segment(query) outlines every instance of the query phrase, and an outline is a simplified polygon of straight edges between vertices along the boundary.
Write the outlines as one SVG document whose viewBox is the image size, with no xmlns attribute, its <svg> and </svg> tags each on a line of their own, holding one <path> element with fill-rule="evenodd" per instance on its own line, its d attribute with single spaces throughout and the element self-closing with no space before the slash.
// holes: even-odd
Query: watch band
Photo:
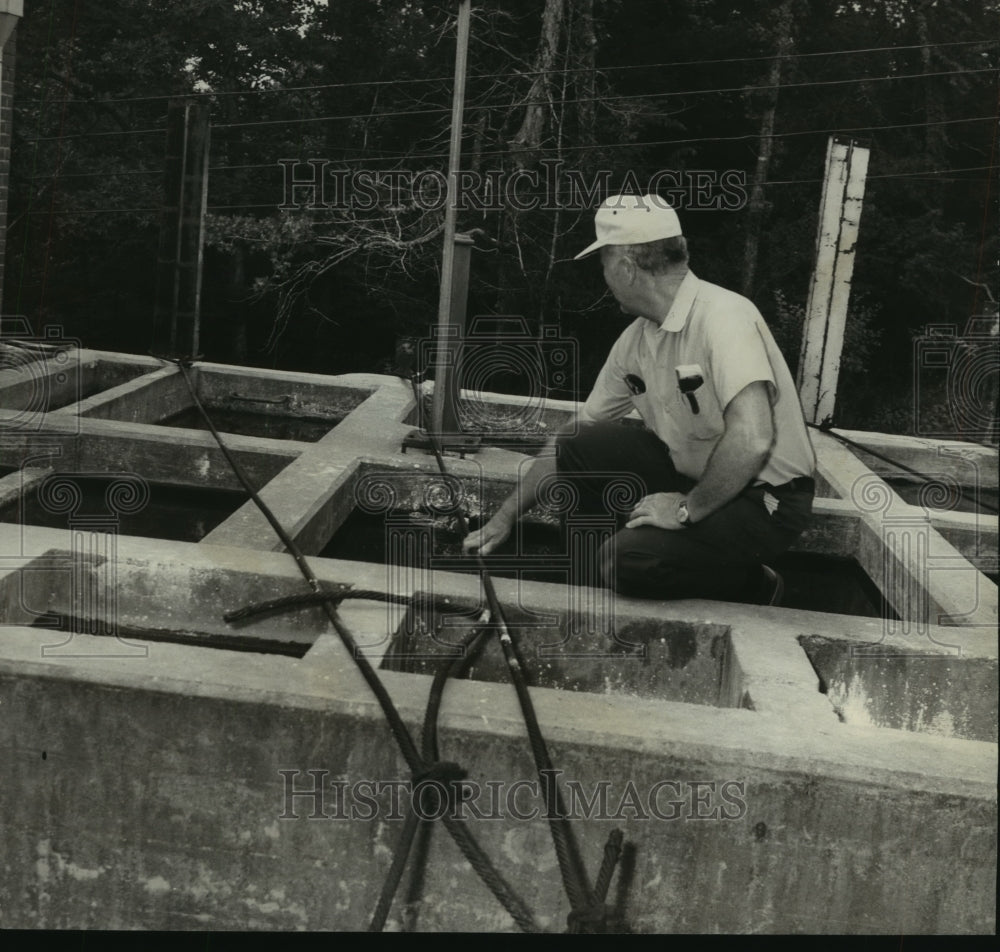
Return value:
<svg viewBox="0 0 1000 952">
<path fill-rule="evenodd" d="M 692 522 L 690 518 L 686 499 L 683 499 L 679 505 L 677 511 L 677 520 L 680 525 L 686 528 L 692 526 Z"/>
</svg>

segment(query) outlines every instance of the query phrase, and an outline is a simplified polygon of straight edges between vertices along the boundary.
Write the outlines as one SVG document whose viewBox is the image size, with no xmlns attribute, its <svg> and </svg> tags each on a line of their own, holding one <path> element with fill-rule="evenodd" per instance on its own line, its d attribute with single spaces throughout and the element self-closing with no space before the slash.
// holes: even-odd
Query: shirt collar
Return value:
<svg viewBox="0 0 1000 952">
<path fill-rule="evenodd" d="M 685 275 L 679 287 L 671 308 L 657 329 L 658 332 L 670 331 L 675 332 L 682 330 L 686 323 L 696 297 L 699 285 L 699 281 L 690 269 Z"/>
</svg>

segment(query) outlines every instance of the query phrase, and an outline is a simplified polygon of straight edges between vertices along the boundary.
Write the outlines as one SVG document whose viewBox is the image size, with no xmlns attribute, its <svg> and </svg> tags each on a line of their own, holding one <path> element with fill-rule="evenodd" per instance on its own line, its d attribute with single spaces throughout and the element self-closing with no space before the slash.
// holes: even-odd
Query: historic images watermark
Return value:
<svg viewBox="0 0 1000 952">
<path fill-rule="evenodd" d="M 4 385 L 4 406 L 0 412 L 3 439 L 9 439 L 12 448 L 27 434 L 43 435 L 46 431 L 46 414 L 57 407 L 77 403 L 82 397 L 83 366 L 80 355 L 81 341 L 66 335 L 60 325 L 47 325 L 43 334 L 35 335 L 28 319 L 22 315 L 2 314 L 0 318 L 0 377 Z M 59 433 L 66 434 L 69 428 L 78 429 L 77 417 L 70 416 L 60 419 Z"/>
<path fill-rule="evenodd" d="M 18 566 L 19 586 L 19 608 L 36 626 L 51 630 L 52 641 L 39 644 L 43 657 L 101 658 L 148 657 L 149 646 L 127 641 L 119 632 L 118 583 L 118 542 L 122 519 L 143 510 L 150 500 L 149 484 L 137 474 L 112 472 L 52 473 L 31 480 L 21 471 L 21 505 L 35 507 L 42 522 L 52 522 L 68 531 L 68 547 Z M 52 611 L 50 588 L 54 586 L 62 595 L 59 611 Z M 83 489 L 92 482 L 102 489 L 97 499 Z M 22 533 L 27 516 L 22 508 Z M 77 635 L 102 636 L 80 640 Z"/>
<path fill-rule="evenodd" d="M 522 169 L 459 170 L 452 190 L 446 175 L 438 169 L 405 170 L 344 169 L 328 158 L 284 158 L 276 162 L 283 172 L 282 210 L 329 210 L 369 212 L 379 208 L 412 207 L 429 212 L 444 209 L 451 199 L 459 211 L 583 211 L 593 209 L 607 194 L 657 195 L 674 208 L 699 211 L 739 211 L 748 202 L 747 173 L 740 169 L 662 169 L 642 178 L 629 169 L 624 176 L 608 168 L 589 172 L 570 168 L 561 160 L 541 160 L 536 168 Z"/>
<path fill-rule="evenodd" d="M 592 473 L 543 475 L 535 482 L 531 521 L 516 520 L 506 541 L 484 559 L 490 572 L 523 581 L 543 581 L 560 585 L 565 602 L 557 613 L 522 598 L 519 586 L 510 609 L 517 614 L 517 630 L 534 632 L 528 639 L 539 661 L 608 658 L 617 668 L 644 661 L 648 645 L 628 640 L 616 619 L 614 561 L 606 556 L 620 525 L 647 491 L 643 482 L 630 473 L 597 471 Z M 462 551 L 463 525 L 470 528 L 473 540 L 509 490 L 497 486 L 482 470 L 475 476 L 467 471 L 461 476 L 384 469 L 364 474 L 353 489 L 356 512 L 381 522 L 386 591 L 421 593 L 412 610 L 398 618 L 399 607 L 386 603 L 387 631 L 392 633 L 389 659 L 405 671 L 413 661 L 421 671 L 465 656 L 462 641 L 474 629 L 495 624 L 483 601 L 473 605 L 454 598 L 453 581 L 439 588 L 438 572 L 467 572 L 476 568 L 474 557 Z M 581 494 L 589 488 L 601 511 L 597 515 L 580 511 Z M 526 473 L 537 461 L 529 457 L 519 464 L 518 494 L 522 492 Z"/>
<path fill-rule="evenodd" d="M 528 455 L 519 465 L 519 479 L 502 488 L 474 459 L 463 463 L 463 475 L 378 469 L 365 473 L 354 486 L 354 511 L 382 525 L 387 591 L 420 591 L 426 611 L 415 611 L 394 622 L 395 606 L 387 605 L 387 631 L 395 632 L 392 653 L 394 663 L 435 658 L 443 663 L 461 649 L 457 642 L 470 625 L 481 627 L 484 605 L 446 608 L 447 598 L 435 599 L 436 573 L 474 570 L 477 562 L 461 548 L 465 532 L 481 529 L 516 485 L 520 493 L 537 458 Z M 406 338 L 403 354 L 419 377 L 430 367 L 449 369 L 435 381 L 435 394 L 444 393 L 452 410 L 434 432 L 443 450 L 472 433 L 480 435 L 484 443 L 546 456 L 558 454 L 557 437 L 576 433 L 575 413 L 550 395 L 575 389 L 579 381 L 578 343 L 551 325 L 531 334 L 524 319 L 504 314 L 474 317 L 469 332 L 459 339 L 433 333 L 426 339 Z M 507 541 L 488 556 L 490 571 L 516 578 L 562 583 L 568 595 L 565 629 L 545 632 L 543 651 L 569 651 L 571 641 L 584 656 L 606 655 L 623 647 L 615 641 L 613 585 L 606 587 L 601 550 L 616 532 L 616 519 L 627 514 L 643 495 L 643 488 L 629 473 L 586 473 L 606 505 L 600 515 L 579 514 L 579 493 L 572 483 L 551 476 L 539 479 L 531 503 L 518 504 L 518 511 L 533 507 L 533 523 L 517 520 Z M 529 609 L 520 613 L 519 626 L 552 628 L 552 622 Z M 599 652 L 594 639 L 578 638 L 580 626 L 604 633 Z M 522 396 L 497 400 L 505 382 L 515 382 Z M 430 424 L 431 406 L 428 398 L 416 398 L 423 411 L 417 422 Z"/>
<path fill-rule="evenodd" d="M 940 627 L 994 627 L 979 615 L 983 578 L 981 572 L 997 572 L 995 545 L 980 513 L 988 512 L 991 481 L 986 470 L 989 451 L 972 445 L 976 440 L 988 443 L 996 439 L 998 379 L 1000 375 L 1000 323 L 994 311 L 970 318 L 963 329 L 954 324 L 929 325 L 913 344 L 913 428 L 916 436 L 944 441 L 935 446 L 939 468 L 922 465 L 919 471 L 910 470 L 909 483 L 897 480 L 893 488 L 875 473 L 859 477 L 851 487 L 850 499 L 878 534 L 882 554 L 881 577 L 874 579 L 897 615 L 884 618 L 884 634 L 925 638 L 942 652 L 957 655 L 962 650 Z M 950 513 L 959 517 L 950 521 L 972 536 L 961 552 L 941 538 L 933 520 Z M 947 590 L 953 599 L 946 608 L 937 603 L 934 593 Z M 865 655 L 878 655 L 878 648 L 864 648 Z"/>
<path fill-rule="evenodd" d="M 929 325 L 914 341 L 913 378 L 914 408 L 914 431 L 917 436 L 959 440 L 995 440 L 998 432 L 998 413 L 997 404 L 1000 379 L 1000 320 L 995 313 L 971 317 L 963 330 L 954 324 Z"/>
<path fill-rule="evenodd" d="M 976 460 L 952 444 L 936 447 L 941 470 L 922 469 L 916 482 L 889 484 L 875 472 L 860 476 L 851 484 L 849 498 L 878 539 L 882 562 L 869 563 L 868 572 L 886 600 L 882 631 L 886 636 L 920 637 L 945 654 L 961 655 L 961 646 L 947 635 L 949 627 L 995 627 L 995 622 L 986 623 L 976 617 L 981 605 L 981 572 L 997 571 L 995 544 L 975 504 L 987 496 L 989 482 Z M 952 546 L 934 525 L 934 520 L 952 513 L 960 516 L 970 537 L 963 545 L 964 552 Z M 851 654 L 874 657 L 884 653 L 877 645 L 853 646 Z M 947 590 L 955 599 L 947 610 L 933 595 Z M 902 651 L 898 643 L 884 652 L 896 656 Z M 926 653 L 926 645 L 915 645 L 917 653 Z"/>
<path fill-rule="evenodd" d="M 558 781 L 562 790 L 566 817 L 572 820 L 711 821 L 741 820 L 747 813 L 745 780 L 660 780 L 647 786 L 628 780 L 599 780 L 585 784 L 575 779 L 559 779 L 563 771 L 551 770 L 544 784 L 535 779 L 489 780 L 482 783 L 468 779 L 446 784 L 437 780 L 401 780 L 332 778 L 326 769 L 286 769 L 277 771 L 283 780 L 280 819 L 343 820 L 361 821 L 404 820 L 411 809 L 420 819 L 437 820 L 448 816 L 461 819 L 529 821 L 548 818 L 546 787 L 551 791 Z"/>
<path fill-rule="evenodd" d="M 0 412 L 0 459 L 16 461 L 18 469 L 6 477 L 5 503 L 15 507 L 20 538 L 16 551 L 9 550 L 0 555 L 0 568 L 16 569 L 19 623 L 50 629 L 51 642 L 40 640 L 40 653 L 46 657 L 102 658 L 147 657 L 149 647 L 128 642 L 118 634 L 117 544 L 123 518 L 140 511 L 150 502 L 150 485 L 137 474 L 111 471 L 67 472 L 65 458 L 81 432 L 81 416 L 74 412 L 54 413 L 62 408 L 72 408 L 83 399 L 88 371 L 81 356 L 82 341 L 66 335 L 62 327 L 48 324 L 40 335 L 33 332 L 30 322 L 23 315 L 1 315 L 0 320 L 0 374 L 4 389 L 4 406 Z M 25 537 L 32 523 L 67 529 L 67 545 L 42 556 L 28 556 Z M 61 593 L 57 609 L 53 609 L 53 589 Z M 80 640 L 80 634 L 106 636 Z"/>
</svg>

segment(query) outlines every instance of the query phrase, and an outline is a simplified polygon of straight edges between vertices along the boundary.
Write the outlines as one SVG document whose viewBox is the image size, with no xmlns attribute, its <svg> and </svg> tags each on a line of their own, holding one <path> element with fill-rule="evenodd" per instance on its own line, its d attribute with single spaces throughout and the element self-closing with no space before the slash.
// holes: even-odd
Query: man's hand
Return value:
<svg viewBox="0 0 1000 952">
<path fill-rule="evenodd" d="M 673 492 L 662 492 L 645 496 L 633 510 L 625 527 L 629 529 L 649 525 L 668 530 L 678 530 L 684 528 L 677 520 L 677 511 L 680 504 L 685 498 L 684 494 Z"/>
<path fill-rule="evenodd" d="M 462 543 L 462 550 L 465 555 L 476 553 L 483 556 L 487 555 L 506 540 L 513 528 L 515 519 L 501 510 L 491 519 L 479 529 L 469 533 Z"/>
</svg>

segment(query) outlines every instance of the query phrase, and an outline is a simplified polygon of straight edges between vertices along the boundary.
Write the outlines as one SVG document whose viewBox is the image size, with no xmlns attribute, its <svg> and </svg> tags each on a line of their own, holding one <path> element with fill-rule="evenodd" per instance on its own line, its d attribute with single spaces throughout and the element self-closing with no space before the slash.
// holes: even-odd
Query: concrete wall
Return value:
<svg viewBox="0 0 1000 952">
<path fill-rule="evenodd" d="M 240 656 L 217 659 L 233 675 L 211 687 L 192 677 L 190 650 L 164 646 L 144 686 L 106 675 L 97 679 L 62 672 L 2 675 L 3 708 L 17 713 L 0 727 L 12 775 L 4 782 L 3 817 L 5 873 L 0 891 L 2 927 L 363 930 L 368 922 L 401 822 L 310 818 L 316 803 L 300 797 L 285 820 L 283 770 L 298 770 L 297 788 L 310 789 L 309 769 L 330 771 L 325 780 L 406 777 L 381 722 L 360 697 L 350 705 L 317 691 L 326 669 L 283 660 L 261 672 Z M 995 817 L 984 776 L 975 795 L 933 776 L 902 747 L 895 775 L 874 757 L 845 774 L 843 758 L 857 734 L 830 745 L 826 757 L 789 755 L 800 742 L 785 723 L 748 712 L 699 712 L 697 728 L 688 712 L 665 705 L 647 708 L 648 730 L 624 736 L 607 722 L 641 713 L 605 699 L 601 726 L 571 696 L 543 706 L 557 764 L 587 789 L 610 780 L 612 810 L 626 790 L 617 780 L 627 776 L 643 794 L 663 779 L 686 785 L 681 810 L 692 816 L 730 806 L 702 785 L 703 807 L 692 807 L 691 782 L 735 780 L 745 785 L 746 815 L 735 820 L 619 819 L 635 852 L 625 917 L 633 930 L 647 932 L 993 932 Z M 446 717 L 445 746 L 479 780 L 532 777 L 516 718 L 503 687 L 461 685 Z M 507 819 L 475 823 L 483 844 L 529 903 L 543 928 L 561 930 L 567 913 L 544 824 Z M 419 929 L 490 930 L 510 929 L 510 922 L 439 829 L 435 835 Z M 592 872 L 613 821 L 575 823 Z M 421 691 L 394 683 L 414 722 Z M 466 712 L 490 708 L 489 723 L 476 725 Z M 718 737 L 713 757 L 703 745 L 712 732 Z M 329 790 L 321 812 L 335 814 Z M 955 763 L 942 748 L 937 764 Z"/>
<path fill-rule="evenodd" d="M 404 781 L 408 773 L 375 703 L 323 616 L 315 608 L 237 628 L 221 620 L 223 611 L 305 587 L 264 519 L 247 505 L 197 545 L 0 524 L 0 856 L 0 928 L 365 929 L 402 824 L 387 793 L 374 814 L 338 818 L 333 782 Z M 604 819 L 585 809 L 574 825 L 592 877 L 611 827 L 623 828 L 629 848 L 612 892 L 629 928 L 641 932 L 991 933 L 995 928 L 996 810 L 996 639 L 996 586 L 981 588 L 981 618 L 941 629 L 930 622 L 956 575 L 983 585 L 962 552 L 978 548 L 997 523 L 914 513 L 892 509 L 922 539 L 946 523 L 964 551 L 935 544 L 931 557 L 950 560 L 925 585 L 934 598 L 910 599 L 902 622 L 707 602 L 617 601 L 614 616 L 665 644 L 663 693 L 639 651 L 632 683 L 622 656 L 613 683 L 590 683 L 599 691 L 531 690 L 556 766 L 588 798 L 603 788 L 609 804 Z M 341 425 L 315 444 L 227 436 L 280 518 L 308 552 L 318 551 L 354 505 L 358 480 L 379 472 L 422 476 L 435 470 L 430 457 L 399 452 L 415 404 L 405 385 L 391 378 L 351 375 L 323 381 L 359 392 L 362 401 Z M 562 931 L 568 912 L 545 822 L 514 813 L 542 806 L 530 788 L 535 773 L 511 687 L 465 680 L 448 685 L 442 716 L 441 756 L 458 760 L 487 795 L 492 781 L 502 802 L 473 825 L 485 848 L 546 930 Z M 150 479 L 226 487 L 233 478 L 209 434 L 165 430 L 147 423 L 96 418 L 116 403 L 138 422 L 156 409 L 154 395 L 171 377 L 150 360 L 147 375 L 42 418 L 34 429 L 18 425 L 16 410 L 0 411 L 5 451 L 63 471 L 131 471 Z M 434 831 L 424 897 L 412 910 L 417 929 L 503 931 L 514 923 L 481 885 L 442 828 Z M 872 473 L 854 459 L 823 450 L 823 478 L 841 497 L 824 502 L 804 549 L 860 557 L 882 582 L 881 523 L 852 497 L 851 488 Z M 234 637 L 313 644 L 303 658 L 27 628 L 47 614 L 82 614 L 92 596 L 114 621 L 214 642 Z M 593 591 L 497 579 L 500 601 L 551 619 L 538 633 L 548 641 Z M 411 594 L 428 579 L 373 564 L 311 559 L 322 582 Z M 517 454 L 487 448 L 468 460 L 449 458 L 449 470 L 492 504 L 525 461 Z M 400 624 L 401 609 L 354 599 L 339 612 L 375 664 Z M 907 659 L 893 684 L 921 700 L 893 711 L 864 703 L 880 686 L 854 674 L 872 651 Z M 383 680 L 412 731 L 418 731 L 430 680 L 426 674 L 384 671 Z M 436 606 L 478 603 L 478 581 L 471 576 L 433 573 Z M 308 380 L 262 371 L 273 398 Z M 39 477 L 37 473 L 0 478 L 3 500 Z M 530 634 L 523 649 L 532 666 L 547 660 Z M 324 797 L 285 798 L 290 789 L 310 789 L 318 777 Z M 805 649 L 819 640 L 831 650 L 812 665 Z M 258 372 L 211 367 L 213 381 Z M 400 900 L 389 925 L 402 924 Z"/>
<path fill-rule="evenodd" d="M 8 765 L 0 798 L 5 874 L 0 882 L 0 926 L 22 928 L 365 929 L 402 825 L 386 792 L 373 819 L 361 799 L 340 806 L 330 784 L 404 780 L 408 773 L 377 707 L 339 642 L 326 630 L 303 659 L 152 643 L 144 656 L 112 657 L 113 639 L 79 635 L 55 653 L 39 648 L 60 638 L 8 614 L 0 633 L 0 737 Z M 609 805 L 604 819 L 582 811 L 574 826 L 593 877 L 610 828 L 621 826 L 629 843 L 623 908 L 629 928 L 640 932 L 981 933 L 995 929 L 996 744 L 839 722 L 797 640 L 818 630 L 834 641 L 869 645 L 882 637 L 880 620 L 717 605 L 711 622 L 729 628 L 732 656 L 722 693 L 732 708 L 541 688 L 532 691 L 554 762 L 589 798 L 604 785 Z M 485 849 L 532 909 L 541 928 L 561 931 L 568 911 L 545 823 L 511 815 L 541 807 L 528 785 L 535 775 L 511 686 L 466 680 L 449 685 L 442 714 L 441 757 L 458 760 L 485 792 L 491 780 L 501 784 L 498 816 L 472 823 Z M 120 539 L 120 608 L 183 624 L 295 585 L 294 567 L 285 556 L 212 546 Z M 481 885 L 441 828 L 436 830 L 416 926 L 428 930 L 508 931 L 514 924 Z M 704 624 L 703 602 L 625 602 L 623 612 L 656 620 L 662 632 Z M 430 677 L 385 671 L 382 678 L 412 731 L 419 727 Z M 386 581 L 382 566 L 314 560 L 322 579 L 378 589 Z M 520 590 L 522 606 L 561 612 L 562 587 L 525 583 Z M 475 579 L 441 575 L 438 594 L 458 602 L 475 597 Z M 988 638 L 969 634 L 962 657 L 996 659 Z M 38 529 L 31 546 L 47 552 L 63 534 Z M 281 637 L 281 619 L 256 624 L 260 637 Z M 324 795 L 286 800 L 288 791 L 312 790 L 318 776 Z M 365 642 L 365 626 L 347 605 L 343 617 Z M 497 580 L 501 600 L 512 599 L 515 582 Z M 374 625 L 368 630 L 373 658 L 382 650 Z M 11 569 L 0 582 L 16 588 L 19 573 Z"/>
</svg>

